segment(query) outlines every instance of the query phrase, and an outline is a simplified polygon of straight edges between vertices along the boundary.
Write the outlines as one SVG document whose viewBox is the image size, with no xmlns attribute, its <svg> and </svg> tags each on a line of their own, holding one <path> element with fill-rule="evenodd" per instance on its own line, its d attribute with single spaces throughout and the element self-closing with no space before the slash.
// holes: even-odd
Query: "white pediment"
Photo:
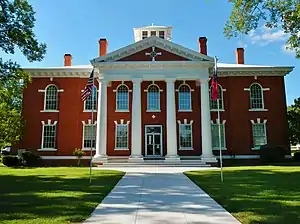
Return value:
<svg viewBox="0 0 300 224">
<path fill-rule="evenodd" d="M 107 55 L 99 57 L 96 58 L 91 61 L 92 64 L 104 62 L 114 62 L 144 50 L 151 47 L 156 47 L 164 50 L 187 59 L 187 60 L 194 61 L 213 61 L 214 59 L 213 58 L 182 46 L 161 38 L 154 36 L 150 37 L 142 40 L 107 54 Z"/>
</svg>

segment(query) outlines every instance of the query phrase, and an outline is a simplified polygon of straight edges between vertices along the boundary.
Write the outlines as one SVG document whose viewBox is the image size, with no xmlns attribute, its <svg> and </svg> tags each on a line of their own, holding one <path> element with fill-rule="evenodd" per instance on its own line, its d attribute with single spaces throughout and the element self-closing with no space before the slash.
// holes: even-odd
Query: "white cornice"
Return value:
<svg viewBox="0 0 300 224">
<path fill-rule="evenodd" d="M 154 36 L 150 37 L 132 44 L 115 51 L 112 52 L 104 56 L 99 57 L 92 60 L 91 61 L 91 62 L 94 66 L 99 63 L 108 62 L 113 62 L 129 56 L 153 46 L 165 50 L 169 52 L 180 56 L 192 61 L 213 61 L 213 58 L 199 53 L 199 52 L 194 51 L 164 39 Z"/>
</svg>

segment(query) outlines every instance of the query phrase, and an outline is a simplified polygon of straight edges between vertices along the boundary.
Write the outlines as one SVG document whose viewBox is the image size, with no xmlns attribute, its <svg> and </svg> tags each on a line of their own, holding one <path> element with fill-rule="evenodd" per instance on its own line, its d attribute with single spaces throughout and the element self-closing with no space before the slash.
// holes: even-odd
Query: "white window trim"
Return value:
<svg viewBox="0 0 300 224">
<path fill-rule="evenodd" d="M 221 84 L 218 84 L 218 88 L 220 87 L 222 92 L 221 95 L 221 97 L 222 105 L 221 105 L 223 109 L 219 109 L 220 112 L 224 112 L 225 111 L 224 98 L 224 92 L 228 91 L 226 90 L 228 89 L 224 89 Z M 211 93 L 212 95 L 211 90 L 212 86 L 211 85 L 209 90 L 210 92 L 209 96 L 210 94 L 210 102 L 211 100 Z M 210 111 L 214 112 L 219 110 L 215 109 L 211 109 L 210 107 Z"/>
<path fill-rule="evenodd" d="M 85 130 L 84 132 L 85 126 L 93 126 L 94 124 L 94 128 L 96 131 L 96 127 L 97 121 L 94 121 L 93 125 L 91 119 L 88 119 L 88 123 L 85 123 L 85 121 L 82 121 L 82 125 L 83 123 L 82 128 L 82 150 L 85 151 L 89 151 L 92 149 L 90 148 L 85 148 L 84 145 L 84 140 Z M 92 151 L 96 150 L 93 146 Z"/>
<path fill-rule="evenodd" d="M 251 131 L 252 129 L 252 140 L 254 144 L 253 133 L 253 124 L 259 124 L 263 123 L 264 125 L 265 135 L 266 141 L 266 145 L 268 141 L 267 134 L 267 126 L 266 128 L 267 119 L 264 119 L 263 121 L 259 118 L 257 118 L 255 122 L 255 120 L 250 120 L 251 124 L 252 124 L 251 129 L 252 127 Z M 255 150 L 260 150 L 260 146 L 258 147 L 253 147 L 250 149 Z"/>
<path fill-rule="evenodd" d="M 121 119 L 119 124 L 117 121 L 114 121 L 115 125 L 115 145 L 114 150 L 117 151 L 129 151 L 129 126 L 130 121 L 128 121 L 125 123 L 124 124 L 124 119 Z M 126 148 L 121 148 L 116 146 L 117 144 L 117 126 L 119 125 L 126 125 L 127 127 L 127 145 L 128 147 Z"/>
<path fill-rule="evenodd" d="M 129 93 L 133 91 L 129 89 L 128 85 L 125 84 L 123 80 L 121 83 L 121 84 L 118 85 L 113 91 L 115 94 L 115 112 L 130 112 L 129 108 L 130 108 L 129 106 L 130 102 L 129 104 L 130 98 Z M 122 86 L 125 86 L 127 88 L 128 92 L 128 106 L 127 104 L 128 109 L 118 109 L 117 106 L 117 102 L 118 88 Z"/>
<path fill-rule="evenodd" d="M 244 91 L 249 91 L 249 94 L 250 106 L 251 107 L 251 86 L 253 86 L 255 84 L 259 85 L 261 89 L 262 99 L 262 106 L 264 107 L 260 108 L 251 108 L 248 110 L 251 111 L 267 111 L 269 110 L 265 108 L 264 95 L 264 91 L 270 91 L 270 88 L 263 88 L 263 87 L 260 83 L 256 82 L 255 82 L 251 84 L 249 88 L 244 88 Z"/>
<path fill-rule="evenodd" d="M 224 124 L 224 147 L 221 147 L 221 151 L 222 150 L 227 150 L 226 141 L 226 128 L 225 126 L 226 120 L 223 120 L 222 123 L 223 126 Z M 212 119 L 211 121 L 211 124 L 220 124 L 220 120 L 218 119 L 217 118 L 215 123 Z M 220 148 L 218 147 L 214 147 L 211 149 L 215 150 L 219 150 Z"/>
<path fill-rule="evenodd" d="M 191 112 L 193 111 L 192 107 L 193 109 L 192 104 L 192 92 L 194 92 L 194 89 L 191 88 L 190 85 L 187 84 L 185 80 L 184 80 L 182 84 L 179 85 L 178 89 L 174 90 L 177 92 L 178 92 L 178 112 Z M 180 106 L 180 91 L 179 91 L 182 86 L 184 86 L 184 85 L 188 86 L 190 90 L 190 109 L 181 109 Z"/>
<path fill-rule="evenodd" d="M 45 89 L 38 89 L 38 92 L 40 92 L 44 93 L 44 103 L 43 110 L 40 110 L 40 112 L 59 112 L 59 110 L 47 110 L 45 109 L 46 105 L 46 94 L 47 88 L 51 86 L 55 86 L 57 89 L 57 93 L 64 92 L 64 89 L 60 89 L 54 84 L 50 84 L 46 86 Z M 57 97 L 58 105 L 59 107 L 59 102 Z"/>
<path fill-rule="evenodd" d="M 184 151 L 182 150 L 186 151 L 190 151 L 194 150 L 193 145 L 193 120 L 190 120 L 189 124 L 187 121 L 187 119 L 184 119 L 183 123 L 182 124 L 180 120 L 177 120 L 179 126 L 177 127 L 179 127 L 178 131 L 179 137 L 178 141 L 179 145 L 179 150 Z M 180 144 L 180 126 L 183 125 L 190 125 L 191 127 L 191 147 L 181 147 Z"/>
<path fill-rule="evenodd" d="M 53 121 L 53 124 L 49 118 L 47 121 L 47 123 L 44 122 L 46 121 L 41 121 L 42 125 L 42 133 L 41 148 L 36 150 L 39 151 L 57 151 L 57 148 L 43 148 L 44 138 L 44 128 L 46 125 L 49 126 L 56 126 L 58 122 L 57 121 Z M 55 133 L 57 137 L 57 126 L 56 128 L 56 133 Z"/>
<path fill-rule="evenodd" d="M 161 95 L 160 93 L 164 91 L 161 89 L 160 88 L 157 84 L 155 84 L 153 80 L 152 83 L 148 85 L 147 89 L 143 89 L 145 90 L 143 91 L 147 93 L 147 108 L 146 112 L 161 112 Z M 149 89 L 152 85 L 157 87 L 159 91 L 158 90 L 159 96 L 159 109 L 155 110 L 151 109 L 148 109 L 148 104 L 149 106 L 148 101 L 148 91 Z"/>
<path fill-rule="evenodd" d="M 96 107 L 94 111 L 95 112 L 97 112 L 98 102 L 98 97 L 99 91 L 96 86 L 95 84 L 94 87 L 95 87 L 97 92 L 96 97 Z M 93 110 L 87 110 L 85 109 L 86 103 L 86 99 L 84 102 L 83 108 L 83 112 L 93 112 Z M 82 93 L 84 90 L 81 90 Z"/>
</svg>

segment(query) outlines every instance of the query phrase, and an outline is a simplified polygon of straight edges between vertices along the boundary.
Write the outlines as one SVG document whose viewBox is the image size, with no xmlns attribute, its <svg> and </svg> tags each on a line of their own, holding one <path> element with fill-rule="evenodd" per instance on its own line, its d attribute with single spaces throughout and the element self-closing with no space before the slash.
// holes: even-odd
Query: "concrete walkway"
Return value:
<svg viewBox="0 0 300 224">
<path fill-rule="evenodd" d="M 96 208 L 89 219 L 84 222 L 86 224 L 170 224 L 201 224 L 210 223 L 223 224 L 239 223 L 235 218 L 218 204 L 203 191 L 185 176 L 182 172 L 188 170 L 198 170 L 202 168 L 194 168 L 170 167 L 130 168 L 115 168 L 127 172 L 123 179 L 119 182 L 108 196 Z"/>
</svg>

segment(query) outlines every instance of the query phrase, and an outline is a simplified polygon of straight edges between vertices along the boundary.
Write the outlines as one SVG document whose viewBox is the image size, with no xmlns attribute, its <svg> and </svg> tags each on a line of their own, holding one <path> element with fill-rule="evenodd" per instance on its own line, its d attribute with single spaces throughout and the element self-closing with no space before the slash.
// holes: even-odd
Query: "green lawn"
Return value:
<svg viewBox="0 0 300 224">
<path fill-rule="evenodd" d="M 186 172 L 185 174 L 241 222 L 245 224 L 248 223 L 255 224 L 268 223 L 289 224 L 300 223 L 300 167 L 287 167 L 265 166 L 259 166 L 257 167 L 233 167 L 224 169 L 224 183 L 220 183 L 220 171 L 215 170 L 205 171 L 198 171 Z"/>
<path fill-rule="evenodd" d="M 91 186 L 89 183 L 89 168 L 45 168 L 23 169 L 13 169 L 0 166 L 0 223 L 11 224 L 24 224 L 33 223 L 38 224 L 77 223 L 89 217 L 93 210 L 113 188 L 122 177 L 124 173 L 116 171 L 93 171 L 93 181 Z"/>
</svg>

